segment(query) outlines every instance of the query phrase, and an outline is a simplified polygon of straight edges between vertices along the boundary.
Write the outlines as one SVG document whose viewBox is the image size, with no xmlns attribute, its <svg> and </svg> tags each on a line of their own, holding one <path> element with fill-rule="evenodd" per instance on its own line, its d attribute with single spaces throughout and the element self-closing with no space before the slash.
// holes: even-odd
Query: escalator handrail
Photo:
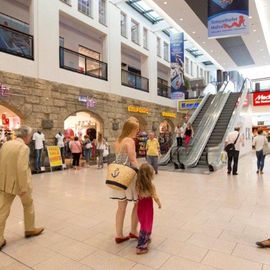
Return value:
<svg viewBox="0 0 270 270">
<path fill-rule="evenodd" d="M 200 127 L 195 135 L 193 142 L 193 146 L 188 156 L 182 162 L 185 167 L 192 167 L 196 166 L 203 151 L 208 141 L 217 122 L 226 103 L 229 97 L 230 93 L 227 89 L 232 82 L 229 81 L 224 84 L 222 89 L 221 89 L 213 100 L 210 107 L 207 111 L 203 118 L 202 123 L 203 123 Z"/>
<path fill-rule="evenodd" d="M 232 131 L 233 130 L 240 115 L 244 103 L 250 88 L 245 84 L 249 82 L 252 86 L 252 82 L 247 78 L 246 78 L 243 83 L 241 87 L 240 93 L 242 93 L 239 102 L 238 100 L 238 105 L 236 109 L 234 109 L 234 111 L 232 115 L 229 123 L 225 133 L 221 142 L 218 146 L 214 147 L 210 147 L 207 152 L 215 152 L 215 154 L 211 155 L 216 157 L 211 157 L 211 161 L 209 158 L 209 164 L 212 168 L 216 168 L 219 166 L 221 159 L 221 153 L 223 150 L 228 133 Z"/>
</svg>

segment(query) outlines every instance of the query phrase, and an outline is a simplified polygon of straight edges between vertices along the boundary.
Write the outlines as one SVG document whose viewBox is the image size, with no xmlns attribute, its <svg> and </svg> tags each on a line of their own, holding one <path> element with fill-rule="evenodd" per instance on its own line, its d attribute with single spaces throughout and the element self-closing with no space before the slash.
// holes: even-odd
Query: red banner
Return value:
<svg viewBox="0 0 270 270">
<path fill-rule="evenodd" d="M 267 92 L 259 92 L 253 93 L 253 106 L 270 106 L 270 91 L 265 91 Z"/>
</svg>

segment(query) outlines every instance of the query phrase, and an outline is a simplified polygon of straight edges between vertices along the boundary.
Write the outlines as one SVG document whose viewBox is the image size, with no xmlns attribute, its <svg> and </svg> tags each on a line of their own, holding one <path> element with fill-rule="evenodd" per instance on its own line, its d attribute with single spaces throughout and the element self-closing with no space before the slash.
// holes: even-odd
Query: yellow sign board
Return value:
<svg viewBox="0 0 270 270">
<path fill-rule="evenodd" d="M 176 113 L 168 112 L 162 112 L 161 114 L 163 117 L 176 118 Z"/>
<path fill-rule="evenodd" d="M 128 111 L 131 112 L 146 114 L 147 114 L 149 113 L 149 109 L 144 107 L 140 107 L 131 105 L 129 106 L 128 107 Z"/>
<path fill-rule="evenodd" d="M 188 100 L 178 100 L 177 103 L 177 108 L 178 112 L 181 112 L 189 110 L 193 110 L 197 109 L 201 101 L 201 99 L 190 99 Z"/>
<path fill-rule="evenodd" d="M 55 167 L 62 166 L 63 162 L 62 164 L 62 159 L 60 151 L 60 148 L 57 146 L 48 146 L 47 148 L 48 154 L 50 165 L 51 167 Z"/>
</svg>

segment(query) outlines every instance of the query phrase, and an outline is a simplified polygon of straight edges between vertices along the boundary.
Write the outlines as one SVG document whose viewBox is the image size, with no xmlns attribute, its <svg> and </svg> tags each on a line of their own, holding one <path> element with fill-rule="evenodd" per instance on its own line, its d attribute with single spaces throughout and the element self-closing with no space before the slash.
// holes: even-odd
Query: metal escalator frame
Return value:
<svg viewBox="0 0 270 270">
<path fill-rule="evenodd" d="M 224 83 L 221 90 L 217 94 L 213 100 L 210 107 L 205 114 L 201 122 L 203 123 L 197 131 L 193 140 L 192 147 L 187 157 L 185 155 L 185 160 L 183 160 L 184 154 L 180 153 L 181 157 L 179 157 L 180 163 L 184 165 L 184 167 L 195 167 L 197 164 L 213 131 L 218 120 L 227 101 L 231 92 L 227 90 L 230 86 L 234 87 L 234 85 L 231 81 L 227 81 L 229 82 Z"/>
<path fill-rule="evenodd" d="M 171 153 L 174 148 L 177 147 L 177 144 L 175 136 L 173 139 L 173 143 L 171 147 L 167 153 L 161 158 L 163 159 L 159 161 L 159 165 L 161 166 L 165 166 L 170 162 L 172 154 Z M 195 111 L 190 118 L 188 122 L 192 124 L 195 120 L 198 115 L 207 101 L 211 94 L 209 93 L 207 93 L 203 98 L 198 107 Z M 199 96 L 198 98 L 199 100 L 201 96 Z M 192 116 L 195 114 L 195 117 Z M 207 86 L 206 87 L 207 89 Z"/>
<path fill-rule="evenodd" d="M 210 170 L 212 171 L 216 170 L 222 165 L 221 162 L 221 152 L 223 151 L 225 143 L 227 137 L 229 132 L 231 132 L 234 128 L 239 117 L 241 113 L 242 108 L 248 93 L 251 88 L 252 90 L 252 83 L 249 79 L 245 79 L 243 83 L 241 88 L 240 93 L 242 93 L 237 107 L 234 111 L 231 117 L 230 121 L 224 134 L 223 138 L 221 142 L 218 146 L 213 147 L 209 147 L 207 155 L 208 157 L 208 165 Z M 248 87 L 247 83 L 250 83 L 250 87 Z"/>
</svg>

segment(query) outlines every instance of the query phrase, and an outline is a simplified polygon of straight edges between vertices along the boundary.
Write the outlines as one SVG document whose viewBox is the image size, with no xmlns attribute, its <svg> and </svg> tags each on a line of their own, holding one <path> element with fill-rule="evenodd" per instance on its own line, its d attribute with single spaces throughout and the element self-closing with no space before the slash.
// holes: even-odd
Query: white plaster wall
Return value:
<svg viewBox="0 0 270 270">
<path fill-rule="evenodd" d="M 29 5 L 28 7 L 27 2 L 26 0 L 24 5 L 23 3 L 15 0 L 0 0 L 0 12 L 15 18 L 20 20 L 24 22 L 29 24 L 30 23 L 29 12 Z"/>
</svg>

